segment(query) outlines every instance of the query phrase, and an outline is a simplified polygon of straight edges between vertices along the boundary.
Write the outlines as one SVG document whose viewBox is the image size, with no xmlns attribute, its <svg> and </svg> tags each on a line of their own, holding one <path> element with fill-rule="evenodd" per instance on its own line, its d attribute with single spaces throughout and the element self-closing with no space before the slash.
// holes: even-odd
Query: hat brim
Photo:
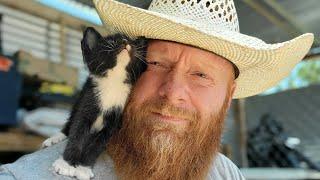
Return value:
<svg viewBox="0 0 320 180">
<path fill-rule="evenodd" d="M 144 36 L 148 38 L 172 41 L 190 45 L 204 49 L 217 54 L 227 59 L 232 62 L 238 67 L 240 74 L 236 80 L 237 86 L 233 97 L 234 99 L 252 96 L 260 93 L 274 86 L 287 76 L 298 62 L 307 54 L 313 42 L 314 37 L 312 33 L 307 33 L 288 41 L 275 44 L 267 44 L 258 38 L 252 37 L 236 32 L 212 30 L 212 31 L 203 30 L 200 23 L 189 23 L 183 19 L 154 12 L 139 8 L 115 1 L 109 0 L 94 0 L 97 11 L 104 25 L 108 28 L 112 27 L 117 31 L 132 37 Z"/>
</svg>

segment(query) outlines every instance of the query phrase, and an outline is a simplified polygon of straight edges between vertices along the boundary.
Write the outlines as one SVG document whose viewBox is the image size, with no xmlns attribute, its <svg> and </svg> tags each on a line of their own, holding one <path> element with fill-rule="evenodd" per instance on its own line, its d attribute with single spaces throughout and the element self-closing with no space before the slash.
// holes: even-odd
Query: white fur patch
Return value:
<svg viewBox="0 0 320 180">
<path fill-rule="evenodd" d="M 117 65 L 112 69 L 108 70 L 106 77 L 100 78 L 94 78 L 95 81 L 97 85 L 97 89 L 99 92 L 101 102 L 101 106 L 103 110 L 107 110 L 114 106 L 119 106 L 123 107 L 125 104 L 126 100 L 131 88 L 129 84 L 125 84 L 124 82 L 127 78 L 126 67 L 130 61 L 130 57 L 128 52 L 125 48 L 117 57 Z"/>
<path fill-rule="evenodd" d="M 94 123 L 91 128 L 90 131 L 92 133 L 96 131 L 97 132 L 101 131 L 103 127 L 103 115 L 99 115 Z"/>
<path fill-rule="evenodd" d="M 50 147 L 51 146 L 57 143 L 62 141 L 63 140 L 67 138 L 62 132 L 60 132 L 51 137 L 45 140 L 42 144 L 42 148 Z"/>
<path fill-rule="evenodd" d="M 60 158 L 56 160 L 53 164 L 54 171 L 61 175 L 69 176 L 72 177 L 76 177 L 77 179 L 84 180 L 88 180 L 93 177 L 94 177 L 94 175 L 91 169 L 91 168 L 83 166 L 76 166 L 76 167 L 69 165 L 61 156 Z"/>
</svg>

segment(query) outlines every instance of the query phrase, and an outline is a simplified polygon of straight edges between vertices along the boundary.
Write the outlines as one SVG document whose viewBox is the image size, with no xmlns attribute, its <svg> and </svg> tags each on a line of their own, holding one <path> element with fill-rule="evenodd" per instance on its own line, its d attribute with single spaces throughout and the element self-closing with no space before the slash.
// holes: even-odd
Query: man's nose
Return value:
<svg viewBox="0 0 320 180">
<path fill-rule="evenodd" d="M 188 97 L 187 92 L 187 87 L 188 87 L 184 76 L 182 73 L 175 70 L 171 70 L 165 77 L 163 82 L 159 90 L 159 94 L 161 97 L 166 99 L 173 104 L 178 105 L 185 101 L 186 101 L 187 97 Z"/>
</svg>

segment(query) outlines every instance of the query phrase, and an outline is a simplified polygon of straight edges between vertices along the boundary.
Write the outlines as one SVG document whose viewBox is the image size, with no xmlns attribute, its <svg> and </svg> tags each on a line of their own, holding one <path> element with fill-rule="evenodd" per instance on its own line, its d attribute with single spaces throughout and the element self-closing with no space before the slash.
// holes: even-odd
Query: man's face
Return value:
<svg viewBox="0 0 320 180">
<path fill-rule="evenodd" d="M 209 52 L 194 47 L 172 42 L 158 40 L 154 40 L 149 43 L 147 57 L 148 67 L 146 71 L 140 78 L 136 84 L 132 98 L 135 102 L 137 106 L 141 106 L 145 102 L 149 100 L 164 100 L 172 106 L 194 112 L 198 112 L 202 120 L 207 120 L 212 113 L 217 113 L 221 109 L 227 97 L 228 104 L 230 104 L 235 86 L 233 70 L 231 63 L 221 57 Z M 161 121 L 179 126 L 184 126 L 188 123 L 183 119 L 155 112 L 154 117 Z M 200 122 L 204 126 L 210 122 Z"/>
<path fill-rule="evenodd" d="M 123 125 L 119 132 L 111 138 L 108 151 L 115 162 L 118 175 L 124 179 L 191 179 L 204 177 L 211 163 L 213 157 L 219 148 L 225 114 L 230 104 L 235 87 L 233 70 L 233 66 L 226 60 L 212 53 L 196 48 L 178 43 L 156 40 L 149 41 L 146 60 L 149 66 L 137 82 L 133 90 L 124 113 Z"/>
</svg>

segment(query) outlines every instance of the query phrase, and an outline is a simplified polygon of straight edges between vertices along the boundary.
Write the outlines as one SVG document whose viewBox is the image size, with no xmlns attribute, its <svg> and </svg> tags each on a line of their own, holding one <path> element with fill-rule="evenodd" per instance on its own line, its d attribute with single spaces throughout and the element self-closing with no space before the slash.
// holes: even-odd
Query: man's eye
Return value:
<svg viewBox="0 0 320 180">
<path fill-rule="evenodd" d="M 167 69 L 167 66 L 164 64 L 160 62 L 156 61 L 150 61 L 147 63 L 153 67 L 165 69 Z"/>
<path fill-rule="evenodd" d="M 197 72 L 193 74 L 195 75 L 202 78 L 208 78 L 208 77 L 205 73 Z"/>
<path fill-rule="evenodd" d="M 161 64 L 159 62 L 155 61 L 152 61 L 148 62 L 148 64 L 153 65 L 160 66 Z"/>
</svg>

